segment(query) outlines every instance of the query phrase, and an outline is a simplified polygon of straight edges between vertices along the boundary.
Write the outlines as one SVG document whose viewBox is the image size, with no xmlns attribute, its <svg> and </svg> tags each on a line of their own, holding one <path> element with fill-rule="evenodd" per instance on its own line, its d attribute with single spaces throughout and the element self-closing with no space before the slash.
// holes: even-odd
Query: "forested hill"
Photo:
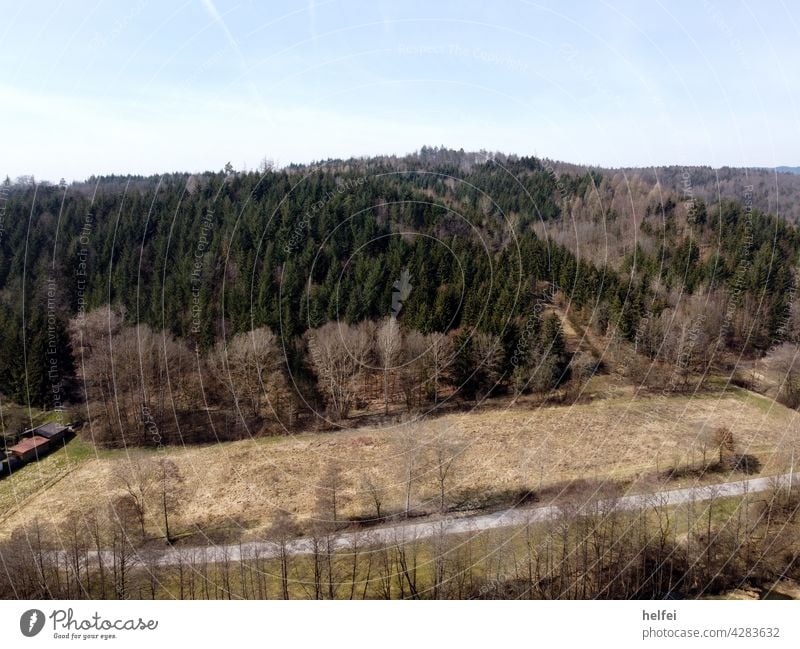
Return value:
<svg viewBox="0 0 800 649">
<path fill-rule="evenodd" d="M 676 166 L 640 168 L 595 169 L 613 185 L 636 184 L 641 180 L 651 187 L 659 185 L 664 192 L 684 197 L 693 197 L 709 203 L 718 202 L 722 197 L 742 203 L 750 203 L 761 211 L 774 214 L 792 222 L 800 221 L 800 172 L 797 167 L 753 168 L 694 166 Z M 582 173 L 582 167 L 572 164 L 555 162 L 551 165 L 559 173 Z"/>
<path fill-rule="evenodd" d="M 511 313 L 523 313 L 537 279 L 572 286 L 577 268 L 573 255 L 543 243 L 530 231 L 530 222 L 559 215 L 557 180 L 534 160 L 523 160 L 507 171 L 490 162 L 470 165 L 406 161 L 401 168 L 378 160 L 327 164 L 268 173 L 177 175 L 146 179 L 104 178 L 75 187 L 32 187 L 12 190 L 8 198 L 0 283 L 6 291 L 4 303 L 19 314 L 18 300 L 25 294 L 28 309 L 43 303 L 48 276 L 55 279 L 59 314 L 72 316 L 83 306 L 87 311 L 108 302 L 122 304 L 141 321 L 189 338 L 194 325 L 190 307 L 195 299 L 202 314 L 200 344 L 208 345 L 225 330 L 231 334 L 263 324 L 292 336 L 334 317 L 353 322 L 389 314 L 393 284 L 405 268 L 414 287 L 403 307 L 403 323 L 424 330 L 443 330 L 473 323 L 498 332 Z M 612 290 L 613 279 L 585 266 L 576 299 L 583 300 L 595 293 L 586 279 Z M 589 181 L 575 178 L 576 190 Z"/>
<path fill-rule="evenodd" d="M 356 159 L 248 173 L 171 174 L 159 177 L 105 177 L 67 186 L 5 183 L 2 195 L 4 211 L 0 243 L 0 391 L 19 400 L 46 389 L 42 358 L 52 349 L 64 376 L 75 370 L 67 332 L 68 321 L 109 303 L 123 313 L 126 321 L 164 330 L 202 351 L 239 333 L 267 326 L 291 349 L 304 332 L 332 320 L 354 323 L 397 315 L 402 326 L 425 333 L 474 328 L 501 338 L 506 351 L 515 349 L 536 304 L 558 293 L 578 319 L 604 333 L 613 330 L 632 342 L 665 312 L 679 313 L 688 295 L 700 296 L 726 317 L 725 342 L 757 352 L 790 335 L 795 263 L 800 242 L 796 228 L 747 204 L 726 200 L 708 204 L 640 181 L 632 190 L 597 171 L 559 168 L 543 160 L 424 148 L 414 156 Z M 411 287 L 400 304 L 395 296 L 402 275 Z"/>
</svg>

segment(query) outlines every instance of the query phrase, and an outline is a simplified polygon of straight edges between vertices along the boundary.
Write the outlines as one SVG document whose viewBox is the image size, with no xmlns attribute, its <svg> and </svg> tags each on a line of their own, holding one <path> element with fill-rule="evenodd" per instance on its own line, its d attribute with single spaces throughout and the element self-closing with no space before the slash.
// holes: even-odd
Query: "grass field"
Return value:
<svg viewBox="0 0 800 649">
<path fill-rule="evenodd" d="M 52 453 L 38 462 L 31 463 L 16 472 L 13 476 L 4 478 L 0 483 L 0 521 L 4 520 L 13 515 L 18 508 L 24 507 L 30 498 L 42 493 L 94 456 L 95 452 L 92 445 L 80 439 L 76 438 L 67 443 L 63 448 Z"/>
<path fill-rule="evenodd" d="M 657 470 L 699 463 L 706 434 L 722 424 L 733 429 L 738 452 L 756 456 L 762 464 L 762 475 L 786 470 L 792 451 L 800 451 L 797 413 L 753 393 L 735 388 L 696 396 L 631 396 L 610 398 L 572 406 L 483 410 L 479 412 L 451 414 L 428 422 L 251 440 L 199 447 L 173 448 L 160 452 L 139 449 L 96 452 L 90 445 L 76 438 L 63 450 L 0 481 L 1 535 L 34 518 L 59 523 L 67 517 L 104 506 L 124 489 L 119 476 L 130 466 L 166 455 L 178 465 L 182 478 L 173 521 L 178 534 L 193 529 L 244 539 L 261 534 L 279 508 L 294 513 L 302 521 L 313 517 L 319 479 L 333 460 L 344 468 L 344 477 L 339 499 L 340 515 L 351 518 L 375 513 L 363 484 L 367 474 L 384 487 L 384 512 L 401 511 L 404 503 L 406 458 L 400 439 L 410 427 L 417 436 L 432 426 L 443 437 L 464 447 L 447 481 L 448 505 L 466 502 L 485 505 L 491 495 L 557 487 L 575 480 L 629 482 L 651 478 Z M 416 509 L 436 510 L 437 486 L 433 468 L 425 465 L 421 453 L 412 490 Z M 152 493 L 152 517 L 157 524 L 157 493 Z"/>
</svg>

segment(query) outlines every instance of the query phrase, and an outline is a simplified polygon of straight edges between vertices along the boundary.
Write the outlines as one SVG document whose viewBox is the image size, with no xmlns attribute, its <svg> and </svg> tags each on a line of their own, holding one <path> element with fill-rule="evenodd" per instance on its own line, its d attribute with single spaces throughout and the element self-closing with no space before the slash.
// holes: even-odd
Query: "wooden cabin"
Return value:
<svg viewBox="0 0 800 649">
<path fill-rule="evenodd" d="M 24 438 L 21 441 L 7 449 L 8 454 L 17 457 L 21 463 L 25 463 L 37 460 L 45 455 L 55 448 L 55 442 L 45 437 L 37 435 Z"/>
<path fill-rule="evenodd" d="M 25 430 L 21 435 L 22 438 L 28 438 L 36 436 L 45 438 L 55 443 L 63 439 L 69 430 L 69 426 L 53 423 L 47 423 L 37 427 Z"/>
</svg>

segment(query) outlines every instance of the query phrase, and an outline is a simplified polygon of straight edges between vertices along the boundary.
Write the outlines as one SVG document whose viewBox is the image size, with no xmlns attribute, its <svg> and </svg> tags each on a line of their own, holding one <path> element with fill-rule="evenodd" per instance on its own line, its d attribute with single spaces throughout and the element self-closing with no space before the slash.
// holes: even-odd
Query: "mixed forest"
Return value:
<svg viewBox="0 0 800 649">
<path fill-rule="evenodd" d="M 152 177 L 92 177 L 84 182 L 53 185 L 23 178 L 3 183 L 0 247 L 0 390 L 4 400 L 45 410 L 67 408 L 73 421 L 91 421 L 92 441 L 108 446 L 173 444 L 341 425 L 372 402 L 385 414 L 533 392 L 554 399 L 580 394 L 580 380 L 617 362 L 636 383 L 677 390 L 697 389 L 708 374 L 733 368 L 738 358 L 759 358 L 794 340 L 800 330 L 795 289 L 800 236 L 794 224 L 759 208 L 763 198 L 746 177 L 725 177 L 731 191 L 710 200 L 707 176 L 694 169 L 658 173 L 577 168 L 540 159 L 424 147 L 411 156 L 340 160 L 247 172 L 233 170 Z M 568 353 L 555 304 L 575 325 L 615 343 L 616 357 Z"/>
</svg>

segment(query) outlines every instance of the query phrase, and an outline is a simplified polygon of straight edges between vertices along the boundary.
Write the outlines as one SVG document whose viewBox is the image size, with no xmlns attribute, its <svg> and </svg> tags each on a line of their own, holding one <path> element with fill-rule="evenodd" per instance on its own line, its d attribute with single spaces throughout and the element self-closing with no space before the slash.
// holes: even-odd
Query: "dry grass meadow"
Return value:
<svg viewBox="0 0 800 649">
<path fill-rule="evenodd" d="M 2 535 L 34 519 L 56 523 L 107 506 L 113 497 L 124 492 L 123 476 L 131 466 L 146 465 L 163 453 L 176 463 L 182 476 L 172 523 L 179 536 L 198 529 L 211 538 L 250 538 L 264 533 L 279 508 L 294 513 L 301 522 L 313 518 L 321 477 L 332 462 L 341 465 L 344 474 L 339 500 L 341 517 L 374 515 L 374 507 L 364 486 L 366 475 L 384 488 L 384 513 L 401 512 L 404 506 L 408 432 L 419 440 L 433 432 L 462 449 L 446 483 L 448 505 L 488 504 L 492 494 L 512 494 L 545 488 L 556 494 L 561 486 L 577 480 L 629 483 L 648 479 L 661 469 L 700 463 L 704 441 L 714 428 L 725 425 L 733 430 L 738 452 L 756 456 L 762 464 L 761 474 L 783 472 L 793 451 L 800 451 L 800 429 L 796 413 L 754 393 L 735 388 L 698 396 L 635 396 L 631 393 L 570 406 L 522 407 L 452 414 L 437 419 L 382 428 L 361 428 L 334 432 L 267 438 L 198 447 L 172 448 L 160 452 L 140 450 L 96 452 L 82 440 L 72 440 L 65 451 L 28 466 L 0 484 Z M 412 498 L 415 509 L 433 512 L 438 506 L 438 488 L 428 451 L 416 454 Z M 157 525 L 158 511 L 156 487 L 150 489 L 152 525 Z"/>
</svg>

